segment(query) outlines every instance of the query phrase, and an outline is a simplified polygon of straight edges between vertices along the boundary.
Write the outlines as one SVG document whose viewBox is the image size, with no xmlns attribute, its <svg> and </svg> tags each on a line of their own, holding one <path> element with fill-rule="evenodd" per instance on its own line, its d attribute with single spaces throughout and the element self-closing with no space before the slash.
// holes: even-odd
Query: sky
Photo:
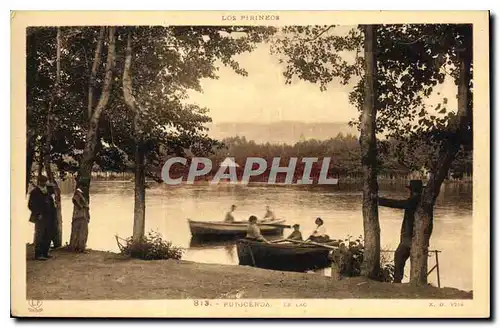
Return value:
<svg viewBox="0 0 500 328">
<path fill-rule="evenodd" d="M 277 56 L 270 54 L 269 44 L 261 44 L 252 52 L 234 57 L 248 73 L 246 77 L 238 75 L 229 68 L 221 66 L 218 80 L 204 79 L 202 82 L 203 94 L 195 91 L 190 92 L 190 101 L 210 109 L 210 114 L 214 123 L 233 122 L 269 123 L 278 121 L 323 122 L 347 122 L 357 117 L 357 112 L 354 106 L 349 103 L 348 96 L 353 87 L 352 83 L 344 86 L 335 81 L 329 84 L 326 91 L 320 91 L 319 85 L 296 79 L 289 85 L 285 85 L 285 79 L 282 74 L 284 70 L 284 65 L 279 64 Z M 431 97 L 427 103 L 431 104 L 444 96 L 448 97 L 450 109 L 456 104 L 456 87 L 453 82 L 448 79 L 444 84 L 437 87 L 435 93 L 439 92 L 440 96 Z"/>
<path fill-rule="evenodd" d="M 191 92 L 190 97 L 191 101 L 210 109 L 210 115 L 215 123 L 240 121 L 266 123 L 280 121 L 326 122 L 347 122 L 356 115 L 356 110 L 348 101 L 348 96 L 352 87 L 331 83 L 326 91 L 320 92 L 319 85 L 299 80 L 293 81 L 291 85 L 285 85 L 285 79 L 282 74 L 284 67 L 278 63 L 278 58 L 270 54 L 269 45 L 261 44 L 255 51 L 235 57 L 241 66 L 249 72 L 247 77 L 238 75 L 229 68 L 221 67 L 218 80 L 203 79 L 202 83 L 203 93 Z"/>
</svg>

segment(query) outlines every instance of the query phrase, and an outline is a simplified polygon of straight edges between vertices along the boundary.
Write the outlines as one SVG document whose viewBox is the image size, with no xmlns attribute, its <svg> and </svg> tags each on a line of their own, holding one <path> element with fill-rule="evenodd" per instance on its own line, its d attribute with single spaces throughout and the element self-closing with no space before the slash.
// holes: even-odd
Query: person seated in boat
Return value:
<svg viewBox="0 0 500 328">
<path fill-rule="evenodd" d="M 270 206 L 266 206 L 266 213 L 263 218 L 262 221 L 272 221 L 276 220 L 276 217 L 274 213 L 270 208 Z"/>
<path fill-rule="evenodd" d="M 225 219 L 224 222 L 229 223 L 233 223 L 235 220 L 233 214 L 232 214 L 236 208 L 236 206 L 234 205 L 232 205 L 230 211 L 226 213 Z"/>
<path fill-rule="evenodd" d="M 294 224 L 293 227 L 294 231 L 285 239 L 300 241 L 304 240 L 303 239 L 302 235 L 300 231 L 300 225 L 298 224 Z"/>
<path fill-rule="evenodd" d="M 257 224 L 257 217 L 253 215 L 249 217 L 249 222 L 247 230 L 247 233 L 245 238 L 247 239 L 269 243 L 262 235 L 260 229 Z"/>
<path fill-rule="evenodd" d="M 326 242 L 330 240 L 329 236 L 326 233 L 326 231 L 323 225 L 324 221 L 323 221 L 320 217 L 316 218 L 315 223 L 317 226 L 315 230 L 312 234 L 306 241 L 321 242 Z"/>
</svg>

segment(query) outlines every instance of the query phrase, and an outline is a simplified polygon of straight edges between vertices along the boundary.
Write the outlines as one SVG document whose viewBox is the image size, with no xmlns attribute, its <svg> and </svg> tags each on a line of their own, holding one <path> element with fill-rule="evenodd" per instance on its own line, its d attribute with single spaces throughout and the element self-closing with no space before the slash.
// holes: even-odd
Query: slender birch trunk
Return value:
<svg viewBox="0 0 500 328">
<path fill-rule="evenodd" d="M 61 196 L 61 192 L 54 175 L 51 164 L 51 145 L 52 141 L 54 120 L 55 116 L 53 110 L 56 103 L 58 104 L 60 88 L 60 74 L 61 68 L 60 64 L 61 48 L 61 32 L 60 27 L 58 27 L 56 37 L 57 41 L 56 44 L 56 81 L 48 107 L 45 140 L 43 160 L 48 179 L 54 186 L 57 223 L 57 228 L 53 239 L 54 247 L 60 247 L 62 244 L 62 215 Z"/>
<path fill-rule="evenodd" d="M 130 32 L 127 38 L 127 43 L 126 54 L 123 77 L 123 91 L 125 102 L 129 108 L 134 114 L 134 123 L 135 155 L 135 184 L 134 213 L 133 238 L 134 241 L 139 241 L 144 237 L 145 231 L 145 155 L 142 137 L 142 133 L 140 121 L 140 111 L 133 94 L 132 77 L 131 67 L 132 65 L 132 37 Z"/>
<path fill-rule="evenodd" d="M 108 27 L 108 46 L 106 68 L 105 76 L 101 93 L 99 100 L 92 112 L 89 122 L 89 127 L 86 138 L 86 143 L 79 167 L 76 188 L 82 189 L 86 202 L 90 204 L 89 192 L 91 177 L 91 173 L 95 158 L 98 141 L 98 124 L 102 113 L 106 107 L 111 93 L 113 78 L 113 73 L 115 61 L 115 27 Z M 72 227 L 70 242 L 70 249 L 79 252 L 85 251 L 88 235 L 88 226 L 90 219 L 90 214 L 83 216 L 79 215 L 82 211 L 75 205 L 73 210 Z M 100 51 L 99 46 L 100 41 L 98 41 L 98 46 L 95 52 Z M 93 61 L 101 57 L 96 55 Z M 75 197 L 77 196 L 75 189 Z"/>
<path fill-rule="evenodd" d="M 371 278 L 376 279 L 380 276 L 380 228 L 378 214 L 378 210 L 377 155 L 376 132 L 375 82 L 376 76 L 376 59 L 375 55 L 376 35 L 376 26 L 372 25 L 364 25 L 364 31 L 365 39 L 364 43 L 365 65 L 364 103 L 361 118 L 361 131 L 360 136 L 361 160 L 363 171 L 363 200 L 362 207 L 364 231 L 364 238 L 365 248 L 361 275 Z"/>
</svg>

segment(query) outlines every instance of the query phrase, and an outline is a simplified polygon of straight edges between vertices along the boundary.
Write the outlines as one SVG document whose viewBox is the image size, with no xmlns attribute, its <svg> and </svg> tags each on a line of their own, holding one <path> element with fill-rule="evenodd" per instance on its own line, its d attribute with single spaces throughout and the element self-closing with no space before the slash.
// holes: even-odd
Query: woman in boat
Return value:
<svg viewBox="0 0 500 328">
<path fill-rule="evenodd" d="M 324 221 L 319 217 L 315 219 L 315 223 L 317 226 L 315 230 L 311 236 L 306 240 L 309 240 L 315 242 L 326 242 L 330 240 L 329 236 L 326 233 L 326 231 L 323 225 Z"/>
<path fill-rule="evenodd" d="M 247 233 L 245 238 L 248 239 L 256 241 L 264 242 L 269 243 L 262 235 L 260 229 L 257 224 L 257 217 L 253 215 L 249 217 L 249 224 L 247 229 Z"/>
<path fill-rule="evenodd" d="M 293 227 L 294 231 L 285 239 L 300 241 L 304 240 L 303 239 L 302 235 L 300 231 L 300 225 L 298 224 L 294 224 Z"/>
</svg>

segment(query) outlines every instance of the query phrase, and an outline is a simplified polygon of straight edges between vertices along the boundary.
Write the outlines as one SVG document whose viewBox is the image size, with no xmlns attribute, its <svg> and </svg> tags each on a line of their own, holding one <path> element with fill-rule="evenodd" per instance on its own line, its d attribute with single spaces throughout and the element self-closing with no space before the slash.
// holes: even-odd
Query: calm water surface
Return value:
<svg viewBox="0 0 500 328">
<path fill-rule="evenodd" d="M 362 235 L 361 196 L 360 188 L 347 185 L 325 187 L 313 186 L 255 186 L 247 187 L 234 185 L 170 186 L 156 184 L 147 191 L 146 218 L 146 230 L 156 230 L 176 245 L 186 248 L 184 259 L 199 262 L 238 265 L 238 260 L 234 244 L 222 244 L 201 245 L 192 243 L 187 218 L 198 220 L 222 220 L 231 204 L 238 205 L 234 215 L 237 220 L 245 220 L 252 214 L 262 217 L 268 204 L 278 217 L 286 219 L 288 224 L 299 223 L 304 237 L 314 230 L 314 218 L 319 216 L 324 219 L 327 232 L 332 238 L 344 238 Z M 472 290 L 472 184 L 444 184 L 436 205 L 434 230 L 431 241 L 431 249 L 438 249 L 442 251 L 439 258 L 442 286 L 450 286 L 466 290 Z M 132 182 L 104 182 L 94 181 L 91 190 L 91 219 L 89 229 L 88 248 L 99 250 L 119 251 L 114 236 L 126 237 L 132 235 L 134 198 Z M 398 244 L 403 210 L 379 207 L 382 248 L 394 250 Z M 69 241 L 71 226 L 69 222 L 72 212 L 71 193 L 63 194 L 63 242 Z M 407 192 L 402 186 L 380 185 L 380 196 L 402 198 L 407 197 Z M 26 221 L 25 238 L 27 242 L 32 240 L 33 226 Z M 429 280 L 436 285 L 437 280 L 434 271 Z M 436 262 L 433 256 L 429 261 L 429 268 Z M 291 233 L 287 228 L 285 234 Z"/>
</svg>

